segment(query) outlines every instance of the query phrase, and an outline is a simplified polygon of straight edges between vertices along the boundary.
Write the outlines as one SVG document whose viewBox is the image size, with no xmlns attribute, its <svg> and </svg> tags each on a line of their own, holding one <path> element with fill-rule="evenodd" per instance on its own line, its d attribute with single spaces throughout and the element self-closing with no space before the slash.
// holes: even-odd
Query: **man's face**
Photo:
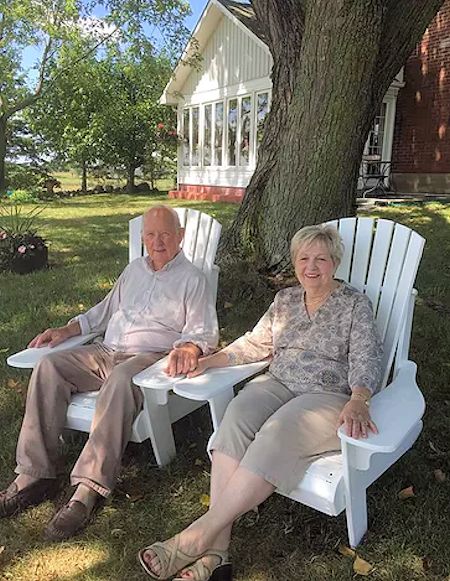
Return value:
<svg viewBox="0 0 450 581">
<path fill-rule="evenodd" d="M 153 266 L 154 270 L 159 270 L 175 257 L 179 250 L 184 233 L 183 229 L 177 227 L 174 217 L 170 211 L 165 209 L 155 209 L 148 212 L 144 217 L 143 236 L 143 241 Z"/>
</svg>

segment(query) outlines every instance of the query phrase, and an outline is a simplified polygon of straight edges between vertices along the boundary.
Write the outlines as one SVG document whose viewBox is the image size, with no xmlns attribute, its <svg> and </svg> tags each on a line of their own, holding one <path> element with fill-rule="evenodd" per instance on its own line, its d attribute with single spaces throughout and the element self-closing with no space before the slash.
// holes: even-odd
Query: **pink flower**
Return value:
<svg viewBox="0 0 450 581">
<path fill-rule="evenodd" d="M 164 129 L 165 126 L 164 123 L 158 123 L 157 126 L 158 129 Z"/>
<path fill-rule="evenodd" d="M 18 253 L 23 254 L 26 252 L 27 248 L 25 245 L 20 245 L 17 249 Z"/>
<path fill-rule="evenodd" d="M 3 240 L 7 238 L 7 233 L 4 231 L 0 231 L 0 240 Z"/>
</svg>

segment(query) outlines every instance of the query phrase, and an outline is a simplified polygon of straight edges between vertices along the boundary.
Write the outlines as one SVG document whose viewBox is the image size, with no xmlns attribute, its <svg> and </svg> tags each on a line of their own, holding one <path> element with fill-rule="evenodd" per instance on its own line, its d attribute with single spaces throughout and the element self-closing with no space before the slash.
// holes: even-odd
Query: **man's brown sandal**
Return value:
<svg viewBox="0 0 450 581">
<path fill-rule="evenodd" d="M 95 514 L 103 505 L 103 499 L 100 495 L 91 511 L 86 505 L 79 501 L 75 500 L 69 500 L 53 517 L 48 524 L 45 530 L 45 539 L 52 541 L 61 541 L 72 537 L 83 530 L 89 523 Z"/>
<path fill-rule="evenodd" d="M 9 517 L 19 513 L 30 507 L 38 505 L 47 500 L 55 498 L 59 491 L 59 482 L 55 479 L 41 479 L 28 486 L 20 490 L 14 482 L 6 489 L 0 492 L 0 518 Z"/>
</svg>

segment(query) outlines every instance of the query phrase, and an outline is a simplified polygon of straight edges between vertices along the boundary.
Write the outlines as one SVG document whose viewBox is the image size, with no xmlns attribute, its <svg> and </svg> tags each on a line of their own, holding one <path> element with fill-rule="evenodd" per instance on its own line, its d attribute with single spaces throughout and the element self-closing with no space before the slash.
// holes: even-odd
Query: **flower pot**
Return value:
<svg viewBox="0 0 450 581">
<path fill-rule="evenodd" d="M 46 245 L 42 245 L 24 254 L 16 254 L 12 260 L 10 265 L 11 271 L 20 274 L 25 274 L 48 267 L 48 249 Z"/>
</svg>

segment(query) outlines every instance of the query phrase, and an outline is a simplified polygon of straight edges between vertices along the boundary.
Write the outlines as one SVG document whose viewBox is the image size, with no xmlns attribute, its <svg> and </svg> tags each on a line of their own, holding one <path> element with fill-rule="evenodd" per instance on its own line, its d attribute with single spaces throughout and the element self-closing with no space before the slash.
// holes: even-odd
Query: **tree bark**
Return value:
<svg viewBox="0 0 450 581">
<path fill-rule="evenodd" d="M 81 177 L 81 191 L 84 193 L 88 192 L 87 191 L 87 164 L 85 160 L 82 160 L 81 165 L 82 174 Z"/>
<path fill-rule="evenodd" d="M 130 164 L 128 167 L 127 172 L 126 192 L 131 193 L 135 190 L 135 173 L 136 169 L 134 165 Z"/>
<path fill-rule="evenodd" d="M 293 234 L 304 225 L 355 214 L 357 176 L 364 146 L 371 123 L 393 78 L 404 63 L 429 22 L 442 4 L 442 0 L 429 0 L 418 3 L 401 0 L 253 0 L 252 4 L 265 33 L 274 61 L 272 75 L 273 89 L 271 110 L 268 117 L 256 168 L 236 218 L 222 245 L 221 258 L 234 255 L 242 246 L 253 253 L 259 267 L 272 272 L 281 272 L 290 268 L 289 242 Z"/>
</svg>

